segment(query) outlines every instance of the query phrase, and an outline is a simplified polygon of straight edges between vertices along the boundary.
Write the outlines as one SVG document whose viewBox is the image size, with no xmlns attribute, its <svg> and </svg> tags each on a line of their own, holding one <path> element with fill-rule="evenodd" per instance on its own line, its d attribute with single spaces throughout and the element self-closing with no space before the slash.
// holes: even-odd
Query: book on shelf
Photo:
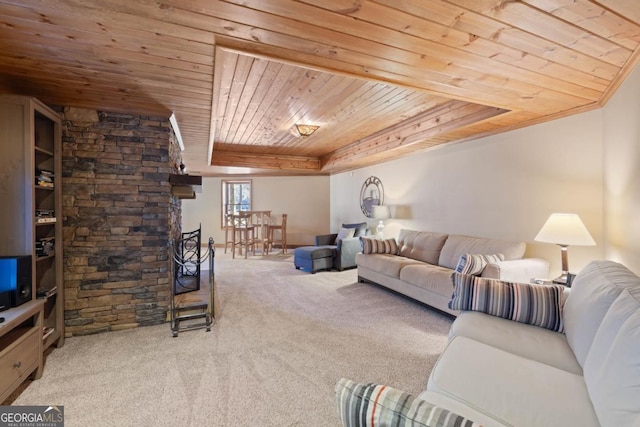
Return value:
<svg viewBox="0 0 640 427">
<path fill-rule="evenodd" d="M 54 174 L 53 172 L 48 170 L 36 168 L 36 176 L 44 177 L 47 178 L 51 178 L 51 180 L 53 180 Z"/>
<path fill-rule="evenodd" d="M 47 237 L 36 240 L 35 245 L 36 256 L 41 257 L 50 256 L 55 254 L 55 237 Z"/>
<path fill-rule="evenodd" d="M 42 224 L 45 223 L 54 223 L 56 222 L 56 218 L 55 217 L 51 218 L 47 217 L 39 217 L 41 218 L 36 218 L 36 223 Z"/>
<path fill-rule="evenodd" d="M 42 181 L 39 179 L 36 180 L 36 185 L 40 187 L 43 187 L 54 188 L 54 183 L 52 182 Z"/>
<path fill-rule="evenodd" d="M 54 187 L 54 176 L 53 172 L 46 170 L 40 169 L 36 169 L 35 177 L 36 185 L 40 186 L 49 187 Z"/>
<path fill-rule="evenodd" d="M 35 214 L 36 218 L 51 218 L 55 217 L 55 211 L 50 209 L 36 209 Z"/>
</svg>

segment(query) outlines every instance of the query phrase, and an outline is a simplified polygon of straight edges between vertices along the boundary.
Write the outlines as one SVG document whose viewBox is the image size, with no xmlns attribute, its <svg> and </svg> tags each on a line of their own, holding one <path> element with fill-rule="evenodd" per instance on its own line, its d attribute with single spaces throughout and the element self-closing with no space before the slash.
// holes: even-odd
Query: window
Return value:
<svg viewBox="0 0 640 427">
<path fill-rule="evenodd" d="M 251 180 L 224 180 L 222 183 L 222 208 L 221 223 L 224 228 L 224 219 L 227 214 L 236 214 L 241 211 L 246 211 L 251 210 Z"/>
</svg>

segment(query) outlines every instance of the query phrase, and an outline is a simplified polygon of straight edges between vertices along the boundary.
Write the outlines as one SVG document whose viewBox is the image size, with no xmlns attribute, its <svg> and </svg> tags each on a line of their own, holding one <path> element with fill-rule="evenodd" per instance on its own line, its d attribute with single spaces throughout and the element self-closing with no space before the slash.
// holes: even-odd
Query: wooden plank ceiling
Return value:
<svg viewBox="0 0 640 427">
<path fill-rule="evenodd" d="M 395 158 L 444 143 L 470 139 L 544 121 L 602 106 L 638 62 L 640 38 L 640 2 L 627 0 L 217 0 L 0 0 L 0 92 L 32 95 L 50 104 L 153 115 L 176 115 L 186 146 L 183 156 L 189 172 L 210 175 L 239 174 L 323 174 L 339 172 Z M 321 126 L 312 136 L 302 138 L 291 133 L 295 123 Z"/>
</svg>

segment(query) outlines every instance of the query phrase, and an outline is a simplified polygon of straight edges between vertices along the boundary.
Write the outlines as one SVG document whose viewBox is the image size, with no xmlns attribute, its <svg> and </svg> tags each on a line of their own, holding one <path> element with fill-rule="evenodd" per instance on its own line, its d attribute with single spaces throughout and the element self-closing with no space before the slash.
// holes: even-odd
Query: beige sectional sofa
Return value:
<svg viewBox="0 0 640 427">
<path fill-rule="evenodd" d="M 570 290 L 554 289 L 558 297 L 537 312 L 558 314 L 563 321 L 557 331 L 488 314 L 481 311 L 464 311 L 456 319 L 451 328 L 449 341 L 431 373 L 425 391 L 415 396 L 384 385 L 361 384 L 345 379 L 340 380 L 336 388 L 339 415 L 345 427 L 396 425 L 500 427 L 509 426 L 525 427 L 550 426 L 575 427 L 640 427 L 640 278 L 622 265 L 611 261 L 593 261 L 577 275 Z M 518 296 L 518 310 L 542 302 L 527 291 Z M 513 285 L 499 282 L 491 285 L 503 289 Z M 530 288 L 538 287 L 557 288 L 549 285 L 521 285 Z"/>
<path fill-rule="evenodd" d="M 525 243 L 421 231 L 402 229 L 397 239 L 399 254 L 374 253 L 368 254 L 360 253 L 356 255 L 359 281 L 374 283 L 388 288 L 445 312 L 456 315 L 457 311 L 448 309 L 448 303 L 451 298 L 453 288 L 451 276 L 463 254 L 482 254 L 487 255 L 502 254 L 505 260 L 487 265 L 481 276 L 503 280 L 529 283 L 532 278 L 544 278 L 548 276 L 549 265 L 546 260 L 531 258 L 522 260 L 526 247 Z"/>
</svg>

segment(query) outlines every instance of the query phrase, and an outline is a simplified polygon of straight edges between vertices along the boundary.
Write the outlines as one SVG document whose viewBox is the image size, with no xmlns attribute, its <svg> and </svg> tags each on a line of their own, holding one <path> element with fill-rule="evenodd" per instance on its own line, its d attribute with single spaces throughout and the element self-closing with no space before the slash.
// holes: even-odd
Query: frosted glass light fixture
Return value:
<svg viewBox="0 0 640 427">
<path fill-rule="evenodd" d="M 568 266 L 568 256 L 567 249 L 569 245 L 586 246 L 592 246 L 596 244 L 583 222 L 577 214 L 569 213 L 552 213 L 534 239 L 536 241 L 556 244 L 561 247 L 562 267 L 562 275 L 552 281 L 554 283 L 563 284 L 567 284 Z"/>
<path fill-rule="evenodd" d="M 314 133 L 319 127 L 320 126 L 313 125 L 299 124 L 295 124 L 294 126 L 297 133 L 300 137 L 307 137 Z"/>
</svg>

